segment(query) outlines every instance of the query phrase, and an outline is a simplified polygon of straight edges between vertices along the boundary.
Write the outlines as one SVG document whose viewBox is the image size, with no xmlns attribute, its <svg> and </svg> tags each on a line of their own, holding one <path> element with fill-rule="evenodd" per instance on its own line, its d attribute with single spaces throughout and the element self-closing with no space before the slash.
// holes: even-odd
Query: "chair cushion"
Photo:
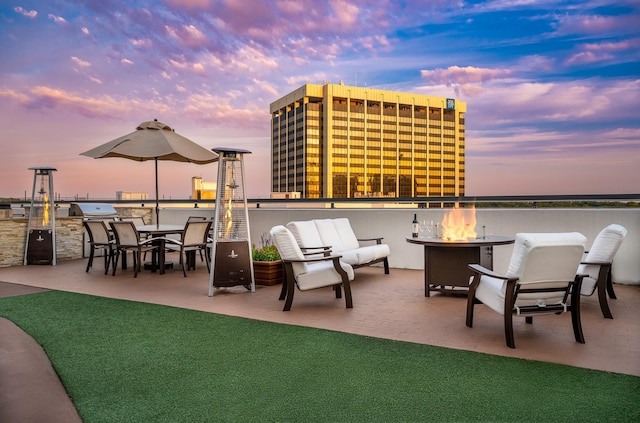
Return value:
<svg viewBox="0 0 640 423">
<path fill-rule="evenodd" d="M 593 278 L 590 276 L 585 276 L 583 280 L 581 288 L 581 295 L 589 296 L 594 293 L 597 286 L 597 277 Z M 584 267 L 581 264 L 578 270 L 578 274 L 585 274 L 585 272 L 580 269 Z"/>
<path fill-rule="evenodd" d="M 569 245 L 582 246 L 583 251 L 587 240 L 585 236 L 577 232 L 570 232 L 568 233 L 520 233 L 516 234 L 515 243 L 513 251 L 506 275 L 523 279 L 537 279 L 541 275 L 531 275 L 525 278 L 524 272 L 526 265 L 526 261 L 531 258 L 529 255 L 530 251 L 540 246 L 564 246 Z M 549 257 L 556 262 L 561 263 L 565 261 L 559 257 Z M 550 268 L 550 266 L 544 266 L 539 270 L 544 271 L 543 267 Z"/>
<path fill-rule="evenodd" d="M 579 233 L 521 233 L 517 234 L 514 248 L 507 273 L 511 277 L 518 277 L 523 288 L 540 288 L 565 287 L 569 281 L 573 281 L 586 243 L 586 237 Z M 500 314 L 504 314 L 504 306 L 506 287 L 506 281 L 486 276 L 482 276 L 474 296 Z M 556 292 L 526 293 L 522 292 L 518 296 L 516 302 L 517 306 L 534 305 L 541 301 L 549 305 L 558 303 L 563 300 L 564 292 Z"/>
<path fill-rule="evenodd" d="M 283 225 L 278 225 L 273 227 L 270 231 L 271 236 L 276 247 L 282 259 L 289 260 L 300 260 L 305 258 L 292 233 Z M 307 267 L 306 263 L 293 263 L 293 267 L 294 275 L 307 272 Z"/>
<path fill-rule="evenodd" d="M 334 268 L 333 261 L 329 260 L 327 261 L 318 262 L 307 264 L 307 272 L 296 274 L 297 287 L 302 291 L 329 286 L 342 283 L 342 279 L 340 275 Z M 352 267 L 348 264 L 341 262 L 340 265 L 345 270 L 350 281 L 354 279 L 354 272 Z"/>
<path fill-rule="evenodd" d="M 506 284 L 503 280 L 483 275 L 475 292 L 475 297 L 492 309 L 502 315 L 504 315 L 504 303 Z"/>
<path fill-rule="evenodd" d="M 595 262 L 612 263 L 615 256 L 621 244 L 627 233 L 627 231 L 622 225 L 612 224 L 603 229 L 596 237 L 587 255 L 583 261 L 590 262 Z M 578 269 L 578 274 L 588 274 L 589 278 L 584 278 L 581 293 L 583 295 L 591 295 L 595 290 L 600 269 L 600 265 L 587 265 L 581 264 Z"/>
</svg>

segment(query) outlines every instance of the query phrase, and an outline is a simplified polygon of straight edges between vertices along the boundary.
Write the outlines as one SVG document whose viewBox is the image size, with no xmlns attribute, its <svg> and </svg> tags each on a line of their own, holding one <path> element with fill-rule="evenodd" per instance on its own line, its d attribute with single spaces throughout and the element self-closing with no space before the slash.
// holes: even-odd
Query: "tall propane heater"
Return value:
<svg viewBox="0 0 640 423">
<path fill-rule="evenodd" d="M 243 155 L 251 152 L 240 149 L 219 147 L 212 150 L 218 154 L 218 170 L 215 215 L 213 227 L 212 268 L 210 273 L 209 296 L 213 296 L 214 288 L 228 287 L 241 285 L 255 293 L 255 283 L 253 275 L 253 265 L 251 253 L 248 209 L 245 188 Z"/>
<path fill-rule="evenodd" d="M 58 170 L 51 167 L 32 167 L 28 169 L 34 171 L 34 177 L 25 248 L 24 265 L 31 264 L 49 264 L 56 265 L 55 209 L 55 203 L 53 187 L 53 171 Z"/>
</svg>

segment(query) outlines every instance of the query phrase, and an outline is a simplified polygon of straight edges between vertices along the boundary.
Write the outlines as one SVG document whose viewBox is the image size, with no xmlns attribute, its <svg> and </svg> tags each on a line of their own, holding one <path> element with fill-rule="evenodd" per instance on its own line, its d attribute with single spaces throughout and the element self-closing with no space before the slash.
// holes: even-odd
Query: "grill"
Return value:
<svg viewBox="0 0 640 423">
<path fill-rule="evenodd" d="M 105 203 L 70 203 L 69 216 L 82 216 L 85 220 L 90 219 L 112 219 L 118 216 L 116 209 L 111 204 Z"/>
</svg>

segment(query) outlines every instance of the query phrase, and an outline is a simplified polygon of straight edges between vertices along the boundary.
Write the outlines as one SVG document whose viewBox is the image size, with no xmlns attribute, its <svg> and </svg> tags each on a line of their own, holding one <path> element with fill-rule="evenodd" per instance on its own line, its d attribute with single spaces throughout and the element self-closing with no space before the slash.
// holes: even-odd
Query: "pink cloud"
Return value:
<svg viewBox="0 0 640 423">
<path fill-rule="evenodd" d="M 561 34 L 588 34 L 598 36 L 602 36 L 606 34 L 619 33 L 633 33 L 637 31 L 638 22 L 637 17 L 629 15 L 612 16 L 590 15 L 566 15 L 558 18 L 558 23 L 557 32 Z"/>
<path fill-rule="evenodd" d="M 36 86 L 30 90 L 30 97 L 24 104 L 29 108 L 47 108 L 63 110 L 89 117 L 98 118 L 109 118 L 114 116 L 114 113 L 121 113 L 131 108 L 124 102 L 117 102 L 109 98 L 99 99 L 101 98 L 82 97 L 63 90 L 44 86 Z"/>
<path fill-rule="evenodd" d="M 165 29 L 170 36 L 178 41 L 183 46 L 192 48 L 204 46 L 209 42 L 206 36 L 200 29 L 193 25 L 186 25 L 176 28 L 166 25 Z"/>
<path fill-rule="evenodd" d="M 467 67 L 451 66 L 447 69 L 425 70 L 421 70 L 421 76 L 431 82 L 438 83 L 443 83 L 449 85 L 453 83 L 460 84 L 475 82 L 486 82 L 498 79 L 504 79 L 511 76 L 513 71 L 506 69 L 499 69 L 481 68 L 469 66 Z"/>
<path fill-rule="evenodd" d="M 207 9 L 211 6 L 212 2 L 211 0 L 163 0 L 162 2 L 173 8 L 178 9 L 185 9 L 189 10 L 198 9 Z"/>
<path fill-rule="evenodd" d="M 49 14 L 48 17 L 48 18 L 53 20 L 55 22 L 61 24 L 67 24 L 67 23 L 66 19 L 60 16 L 57 16 L 53 14 Z"/>
<path fill-rule="evenodd" d="M 588 43 L 578 47 L 582 50 L 573 55 L 564 62 L 565 65 L 572 65 L 599 62 L 611 60 L 617 57 L 613 54 L 626 51 L 637 51 L 640 47 L 640 37 L 616 42 Z"/>
<path fill-rule="evenodd" d="M 19 6 L 15 7 L 14 6 L 14 11 L 24 16 L 29 18 L 33 18 L 37 17 L 38 12 L 35 10 L 29 10 L 29 11 Z"/>
</svg>

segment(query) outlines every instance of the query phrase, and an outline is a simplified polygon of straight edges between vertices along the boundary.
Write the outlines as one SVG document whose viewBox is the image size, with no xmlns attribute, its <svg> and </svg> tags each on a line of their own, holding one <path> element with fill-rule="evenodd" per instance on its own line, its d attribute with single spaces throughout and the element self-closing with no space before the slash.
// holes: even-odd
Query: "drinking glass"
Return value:
<svg viewBox="0 0 640 423">
<path fill-rule="evenodd" d="M 425 220 L 421 220 L 419 224 L 420 238 L 424 238 L 424 233 L 426 228 L 426 222 Z"/>
<path fill-rule="evenodd" d="M 431 220 L 425 222 L 426 229 L 427 233 L 427 238 L 433 238 L 434 224 L 435 223 Z"/>
</svg>

